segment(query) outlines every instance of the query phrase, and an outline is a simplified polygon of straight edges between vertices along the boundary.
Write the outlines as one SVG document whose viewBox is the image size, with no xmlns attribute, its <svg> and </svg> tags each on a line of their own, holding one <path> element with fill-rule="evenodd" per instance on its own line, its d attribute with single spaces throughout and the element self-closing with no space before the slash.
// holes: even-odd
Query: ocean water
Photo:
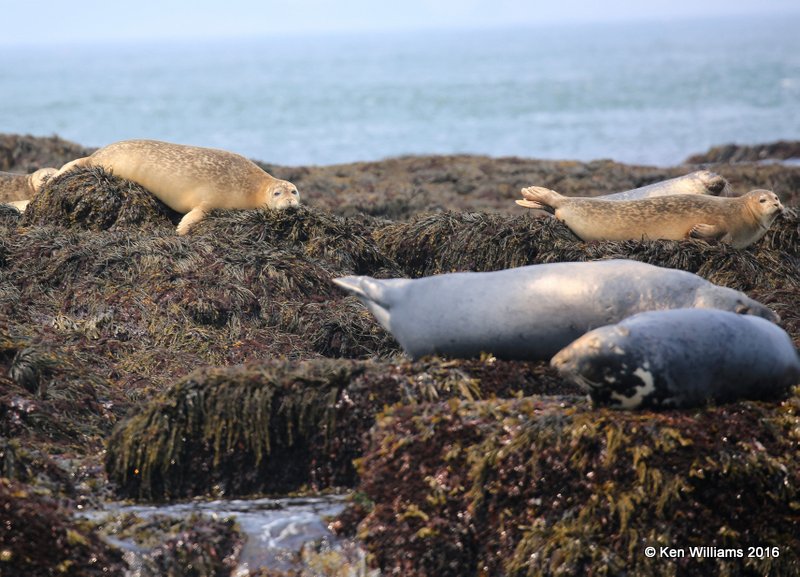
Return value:
<svg viewBox="0 0 800 577">
<path fill-rule="evenodd" d="M 58 135 L 88 146 L 100 146 L 121 139 L 144 137 L 229 149 L 267 162 L 288 165 L 333 164 L 412 154 L 459 153 L 586 160 L 608 158 L 631 163 L 670 165 L 714 145 L 732 142 L 744 144 L 800 138 L 800 18 L 721 18 L 714 20 L 560 26 L 510 30 L 275 37 L 199 42 L 53 46 L 0 46 L 0 132 Z"/>
</svg>

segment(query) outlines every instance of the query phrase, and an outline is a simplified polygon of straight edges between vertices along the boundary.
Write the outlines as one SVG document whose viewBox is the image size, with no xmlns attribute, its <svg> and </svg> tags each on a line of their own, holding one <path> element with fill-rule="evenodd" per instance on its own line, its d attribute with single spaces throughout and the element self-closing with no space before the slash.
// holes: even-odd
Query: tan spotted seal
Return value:
<svg viewBox="0 0 800 577">
<path fill-rule="evenodd" d="M 683 194 L 635 200 L 617 201 L 589 198 L 569 198 L 543 187 L 530 187 L 522 190 L 523 200 L 516 200 L 517 204 L 529 208 L 549 210 L 583 240 L 630 240 L 655 239 L 678 240 L 689 237 L 720 240 L 738 248 L 746 247 L 762 238 L 772 223 L 783 210 L 781 202 L 773 192 L 766 190 L 754 190 L 742 196 L 730 198 Z"/>
<path fill-rule="evenodd" d="M 677 194 L 696 194 L 720 196 L 731 196 L 732 192 L 729 184 L 724 177 L 708 170 L 700 170 L 678 177 L 653 183 L 649 185 L 626 191 L 593 197 L 609 200 L 629 200 L 667 196 Z"/>
<path fill-rule="evenodd" d="M 384 328 L 391 332 L 408 355 L 415 358 L 436 353 L 460 358 L 477 356 L 483 351 L 503 359 L 546 360 L 589 330 L 620 321 L 638 312 L 679 308 L 714 308 L 762 317 L 777 323 L 780 319 L 774 311 L 736 290 L 715 285 L 692 273 L 629 260 L 606 260 L 602 261 L 540 264 L 489 272 L 458 272 L 420 278 L 377 279 L 367 276 L 351 276 L 332 279 L 335 283 L 359 298 Z"/>
<path fill-rule="evenodd" d="M 76 167 L 100 166 L 120 177 L 140 184 L 173 210 L 185 214 L 177 228 L 178 235 L 186 234 L 190 226 L 202 220 L 210 209 L 252 209 L 263 208 L 280 209 L 299 204 L 299 194 L 294 184 L 275 178 L 241 155 L 223 150 L 176 144 L 152 140 L 127 140 L 111 144 L 98 150 L 91 155 L 68 163 L 59 170 L 56 177 Z"/>
<path fill-rule="evenodd" d="M 39 191 L 46 180 L 54 175 L 58 170 L 54 168 L 42 168 L 31 174 L 19 174 L 4 172 L 0 172 L 0 202 L 5 203 L 12 203 L 8 201 L 28 201 Z"/>
</svg>

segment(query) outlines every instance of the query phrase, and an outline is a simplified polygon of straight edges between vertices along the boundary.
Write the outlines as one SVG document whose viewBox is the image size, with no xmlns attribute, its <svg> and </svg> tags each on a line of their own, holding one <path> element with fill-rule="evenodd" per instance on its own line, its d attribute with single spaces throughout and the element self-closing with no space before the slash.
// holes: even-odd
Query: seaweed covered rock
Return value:
<svg viewBox="0 0 800 577">
<path fill-rule="evenodd" d="M 30 173 L 44 167 L 60 167 L 67 162 L 77 158 L 88 156 L 94 150 L 63 139 L 57 136 L 43 137 L 36 137 L 29 135 L 8 134 L 2 133 L 0 137 L 0 171 Z"/>
<path fill-rule="evenodd" d="M 0 476 L 22 483 L 28 484 L 34 487 L 38 494 L 44 494 L 62 496 L 75 494 L 74 484 L 69 474 L 46 455 L 37 450 L 22 446 L 18 439 L 11 439 L 0 437 Z"/>
<path fill-rule="evenodd" d="M 307 361 L 298 363 L 278 362 L 225 369 L 203 370 L 193 373 L 116 428 L 107 445 L 107 474 L 122 496 L 152 499 L 172 498 L 211 493 L 231 495 L 295 491 L 304 486 L 320 489 L 336 486 L 353 486 L 357 479 L 351 462 L 361 454 L 362 437 L 384 406 L 399 402 L 410 404 L 444 398 L 474 398 L 480 396 L 544 393 L 577 393 L 576 388 L 565 385 L 543 364 L 503 362 L 488 358 L 483 360 L 446 362 L 438 359 L 395 364 L 386 362 L 331 360 Z"/>
<path fill-rule="evenodd" d="M 48 346 L 8 332 L 8 318 L 0 314 L 0 437 L 21 440 L 28 446 L 41 447 L 57 444 L 62 450 L 68 447 L 74 449 L 89 447 L 99 448 L 103 438 L 127 407 L 127 402 L 111 392 L 111 384 L 94 371 L 86 352 L 59 345 Z M 0 469 L 5 475 L 25 481 L 31 480 L 35 472 L 45 472 L 58 485 L 68 488 L 69 484 L 47 460 L 36 459 L 31 463 L 32 454 L 19 448 L 14 440 L 5 446 L 5 463 Z"/>
<path fill-rule="evenodd" d="M 220 215 L 221 223 L 204 223 L 206 232 L 179 238 L 171 227 L 150 231 L 131 228 L 98 232 L 54 226 L 8 227 L 0 239 L 0 315 L 7 315 L 9 327 L 41 349 L 58 349 L 94 357 L 85 366 L 118 379 L 128 395 L 128 384 L 139 389 L 169 384 L 198 366 L 232 364 L 272 356 L 308 357 L 325 356 L 366 357 L 396 353 L 397 344 L 352 297 L 345 295 L 330 279 L 364 269 L 400 274 L 393 263 L 381 255 L 366 232 L 340 218 L 298 210 L 283 214 L 254 211 L 247 215 Z"/>
<path fill-rule="evenodd" d="M 507 576 L 605 575 L 794 575 L 799 562 L 800 536 L 796 511 L 800 508 L 800 474 L 796 465 L 800 454 L 796 439 L 800 431 L 800 398 L 796 395 L 779 405 L 746 402 L 697 412 L 629 413 L 591 409 L 584 400 L 571 406 L 557 400 L 537 398 L 490 402 L 462 401 L 394 408 L 381 417 L 371 433 L 371 445 L 359 464 L 360 488 L 375 504 L 358 531 L 382 572 L 412 576 L 502 575 Z M 742 556 L 690 555 L 690 547 L 715 547 L 726 550 L 742 550 Z M 683 548 L 685 555 L 673 560 L 660 555 L 661 547 Z M 771 551 L 748 557 L 748 546 L 767 544 Z M 647 546 L 655 547 L 655 558 L 644 555 Z"/>
<path fill-rule="evenodd" d="M 553 218 L 513 217 L 484 213 L 450 213 L 422 216 L 405 223 L 392 223 L 372 233 L 383 250 L 403 268 L 409 276 L 415 277 L 457 271 L 490 271 L 531 264 L 584 261 L 617 258 L 627 258 L 669 268 L 675 268 L 695 273 L 715 283 L 745 291 L 757 288 L 779 289 L 785 286 L 800 286 L 797 255 L 800 218 L 796 210 L 790 210 L 775 222 L 765 237 L 750 250 L 740 250 L 721 243 L 708 243 L 691 239 L 684 241 L 618 241 L 582 242 L 561 222 Z"/>
<path fill-rule="evenodd" d="M 11 226 L 17 225 L 23 214 L 16 208 L 8 204 L 0 204 L 0 225 Z"/>
<path fill-rule="evenodd" d="M 195 514 L 180 518 L 158 515 L 143 518 L 128 512 L 98 524 L 97 532 L 123 546 L 125 560 L 133 574 L 139 577 L 182 577 L 187 574 L 196 577 L 221 577 L 230 575 L 237 566 L 237 560 L 243 545 L 243 538 L 232 518 L 217 519 L 211 516 Z"/>
<path fill-rule="evenodd" d="M 373 225 L 368 216 L 357 219 L 340 217 L 321 210 L 313 210 L 301 205 L 283 210 L 212 211 L 207 218 L 192 227 L 191 235 L 229 236 L 247 244 L 268 243 L 273 247 L 288 249 L 300 247 L 304 256 L 328 262 L 343 270 L 351 270 L 358 274 L 370 274 L 374 276 L 397 276 L 401 271 L 395 263 L 384 255 L 370 235 Z"/>
<path fill-rule="evenodd" d="M 656 167 L 626 165 L 608 160 L 588 162 L 515 158 L 494 158 L 466 155 L 408 156 L 380 161 L 316 167 L 284 167 L 261 164 L 266 170 L 277 177 L 289 180 L 298 186 L 307 204 L 343 215 L 367 214 L 372 216 L 404 221 L 424 213 L 451 211 L 488 211 L 518 216 L 521 210 L 513 202 L 520 197 L 521 188 L 534 185 L 549 188 L 568 196 L 594 196 L 628 190 L 690 173 L 699 167 L 694 166 Z M 756 188 L 773 189 L 785 204 L 800 203 L 800 166 L 753 163 L 731 164 L 719 163 L 708 167 L 730 181 L 734 192 L 740 194 Z"/>
<path fill-rule="evenodd" d="M 773 143 L 754 145 L 742 145 L 730 144 L 712 147 L 704 153 L 692 155 L 685 162 L 689 164 L 714 163 L 732 163 L 773 160 L 800 159 L 800 141 L 788 141 L 782 140 Z"/>
<path fill-rule="evenodd" d="M 128 228 L 144 229 L 173 228 L 171 218 L 175 219 L 178 215 L 157 199 L 149 191 L 137 184 L 115 176 L 101 167 L 91 167 L 72 170 L 58 177 L 50 179 L 36 195 L 26 209 L 22 221 L 23 226 L 40 225 L 56 225 L 98 231 Z"/>
<path fill-rule="evenodd" d="M 62 575 L 66 577 L 123 576 L 126 568 L 118 551 L 107 544 L 86 524 L 74 520 L 70 511 L 61 507 L 54 501 L 37 495 L 24 485 L 0 477 L 0 571 L 0 575 L 11 577 L 50 577 L 54 575 Z"/>
</svg>

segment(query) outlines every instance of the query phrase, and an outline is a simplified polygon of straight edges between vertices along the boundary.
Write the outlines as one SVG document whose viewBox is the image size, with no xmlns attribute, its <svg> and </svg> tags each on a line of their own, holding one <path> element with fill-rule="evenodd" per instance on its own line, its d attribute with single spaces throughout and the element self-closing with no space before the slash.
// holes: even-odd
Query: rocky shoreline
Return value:
<svg viewBox="0 0 800 577">
<path fill-rule="evenodd" d="M 234 523 L 219 521 L 131 530 L 81 521 L 75 513 L 119 498 L 163 502 L 178 499 L 353 491 L 353 506 L 330 526 L 363 542 L 370 564 L 386 575 L 568 575 L 604 571 L 632 575 L 794 575 L 800 565 L 800 389 L 780 403 L 744 402 L 701 410 L 628 413 L 595 409 L 545 364 L 502 361 L 489 357 L 465 362 L 436 358 L 410 362 L 361 304 L 329 282 L 345 274 L 413 277 L 457 270 L 494 270 L 533 263 L 624 258 L 688 270 L 774 307 L 797 347 L 800 340 L 800 166 L 762 160 L 792 158 L 792 142 L 720 155 L 713 151 L 694 160 L 728 178 L 735 192 L 772 187 L 790 209 L 756 245 L 744 250 L 699 241 L 581 242 L 558 221 L 533 218 L 513 204 L 521 187 L 537 183 L 569 194 L 606 194 L 685 174 L 699 164 L 663 168 L 627 166 L 610 161 L 576 162 L 466 156 L 410 157 L 326 167 L 261 166 L 299 185 L 306 207 L 281 213 L 216 211 L 186 237 L 174 236 L 177 216 L 136 185 L 93 168 L 50 183 L 23 214 L 0 206 L 0 519 L 10 530 L 0 534 L 0 575 L 120 575 L 127 561 L 104 536 L 123 533 L 151 547 L 142 575 L 177 574 L 190 563 L 196 575 L 231 575 L 242 544 Z M 90 150 L 60 139 L 0 134 L 0 170 L 25 173 L 84 155 Z M 779 547 L 780 555 L 745 559 L 652 559 L 643 554 L 645 546 Z M 253 568 L 250 575 L 346 575 L 345 569 L 314 570 L 301 566 L 288 572 Z"/>
</svg>

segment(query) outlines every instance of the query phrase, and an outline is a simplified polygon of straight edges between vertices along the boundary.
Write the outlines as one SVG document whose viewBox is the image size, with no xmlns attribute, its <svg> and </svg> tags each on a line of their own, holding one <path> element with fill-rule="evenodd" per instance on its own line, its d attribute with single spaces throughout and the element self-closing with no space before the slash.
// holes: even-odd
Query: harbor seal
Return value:
<svg viewBox="0 0 800 577">
<path fill-rule="evenodd" d="M 185 214 L 177 227 L 177 234 L 184 235 L 193 224 L 202 220 L 210 209 L 254 209 L 261 208 L 282 209 L 299 204 L 299 194 L 295 184 L 274 178 L 251 161 L 237 154 L 222 150 L 175 144 L 152 140 L 127 140 L 111 144 L 98 150 L 91 155 L 66 164 L 57 172 L 56 177 L 76 167 L 100 166 L 120 177 L 140 184 L 173 210 Z"/>
<path fill-rule="evenodd" d="M 608 260 L 604 261 L 539 264 L 491 272 L 462 272 L 412 279 L 404 278 L 381 280 L 366 276 L 351 276 L 333 279 L 335 283 L 357 296 L 369 309 L 384 328 L 391 332 L 408 355 L 413 358 L 434 354 L 470 358 L 486 351 L 504 359 L 547 360 L 562 348 L 591 329 L 616 322 L 636 313 L 649 310 L 698 307 L 718 308 L 744 314 L 754 314 L 776 322 L 780 319 L 773 311 L 738 291 L 715 285 L 694 274 L 629 260 Z"/>
<path fill-rule="evenodd" d="M 7 203 L 10 201 L 21 201 L 30 200 L 41 188 L 46 180 L 53 176 L 58 170 L 50 167 L 40 169 L 31 174 L 20 174 L 0 172 L 0 202 Z"/>
<path fill-rule="evenodd" d="M 608 200 L 629 200 L 660 197 L 678 194 L 695 194 L 719 196 L 731 196 L 732 192 L 729 184 L 725 178 L 708 170 L 699 170 L 686 175 L 658 182 L 631 190 L 610 194 L 591 197 Z"/>
<path fill-rule="evenodd" d="M 701 195 L 676 195 L 636 200 L 616 201 L 588 198 L 568 198 L 546 188 L 532 187 L 521 190 L 525 200 L 516 200 L 517 204 L 529 208 L 550 210 L 580 238 L 585 241 L 600 240 L 637 240 L 650 239 L 679 240 L 691 237 L 725 242 L 736 248 L 744 248 L 762 238 L 772 223 L 783 210 L 783 205 L 773 192 L 765 190 L 754 190 L 740 197 L 727 198 Z"/>
<path fill-rule="evenodd" d="M 765 399 L 778 397 L 800 382 L 800 357 L 788 334 L 778 326 L 761 318 L 739 315 L 719 310 L 679 309 L 641 313 L 615 324 L 590 331 L 557 353 L 550 362 L 563 378 L 586 389 L 595 404 L 628 409 L 651 407 L 692 407 L 744 399 Z"/>
</svg>

